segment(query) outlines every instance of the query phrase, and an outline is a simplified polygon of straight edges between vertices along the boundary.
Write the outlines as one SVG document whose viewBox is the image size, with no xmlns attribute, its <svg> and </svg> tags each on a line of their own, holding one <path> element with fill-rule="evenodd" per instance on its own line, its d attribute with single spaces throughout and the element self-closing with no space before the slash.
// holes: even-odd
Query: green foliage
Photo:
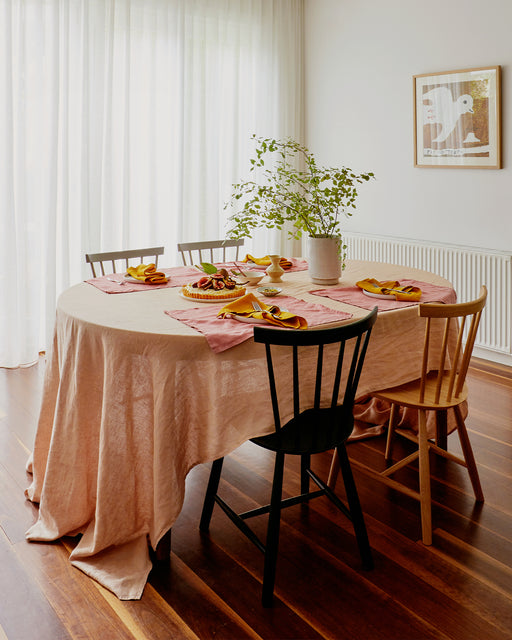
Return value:
<svg viewBox="0 0 512 640">
<path fill-rule="evenodd" d="M 205 262 L 201 262 L 201 266 L 195 265 L 194 265 L 197 269 L 202 270 L 205 274 L 210 275 L 216 273 L 217 273 L 218 269 L 213 264 Z"/>
<path fill-rule="evenodd" d="M 357 174 L 348 168 L 327 168 L 318 166 L 314 156 L 307 148 L 291 139 L 281 141 L 270 138 L 253 137 L 256 142 L 255 157 L 250 160 L 252 172 L 256 172 L 263 178 L 258 182 L 250 180 L 233 185 L 233 193 L 225 208 L 235 207 L 237 211 L 229 217 L 230 226 L 227 233 L 229 237 L 236 239 L 251 237 L 254 230 L 262 227 L 280 229 L 285 227 L 292 238 L 299 239 L 304 232 L 314 237 L 332 237 L 341 236 L 340 224 L 342 215 L 351 216 L 356 207 L 357 189 L 358 185 L 375 177 L 371 172 Z M 271 161 L 273 165 L 269 168 L 264 164 Z"/>
</svg>

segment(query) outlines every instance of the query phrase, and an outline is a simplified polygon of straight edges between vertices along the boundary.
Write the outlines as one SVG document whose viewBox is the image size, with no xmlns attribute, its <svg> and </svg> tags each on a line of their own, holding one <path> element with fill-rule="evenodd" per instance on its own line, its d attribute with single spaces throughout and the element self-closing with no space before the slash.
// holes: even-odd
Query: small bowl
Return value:
<svg viewBox="0 0 512 640">
<path fill-rule="evenodd" d="M 263 278 L 266 275 L 264 271 L 258 270 L 244 270 L 243 275 L 241 274 L 237 276 L 237 280 L 241 282 L 246 282 L 250 285 L 257 285 Z"/>
<path fill-rule="evenodd" d="M 282 292 L 282 288 L 269 286 L 265 286 L 263 287 L 259 287 L 257 291 L 265 296 L 269 297 L 273 297 L 278 295 Z"/>
</svg>

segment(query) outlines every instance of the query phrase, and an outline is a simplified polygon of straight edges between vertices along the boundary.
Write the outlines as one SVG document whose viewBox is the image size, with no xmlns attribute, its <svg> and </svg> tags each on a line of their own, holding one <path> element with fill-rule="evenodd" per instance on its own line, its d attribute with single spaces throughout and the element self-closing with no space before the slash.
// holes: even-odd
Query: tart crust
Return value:
<svg viewBox="0 0 512 640">
<path fill-rule="evenodd" d="M 207 290 L 203 290 L 199 288 L 193 288 L 191 284 L 189 284 L 182 287 L 182 294 L 186 297 L 194 299 L 205 299 L 218 300 L 220 301 L 233 299 L 245 295 L 246 291 L 245 287 L 238 285 L 233 289 L 229 290 L 227 289 L 223 289 L 216 292 L 209 289 Z"/>
</svg>

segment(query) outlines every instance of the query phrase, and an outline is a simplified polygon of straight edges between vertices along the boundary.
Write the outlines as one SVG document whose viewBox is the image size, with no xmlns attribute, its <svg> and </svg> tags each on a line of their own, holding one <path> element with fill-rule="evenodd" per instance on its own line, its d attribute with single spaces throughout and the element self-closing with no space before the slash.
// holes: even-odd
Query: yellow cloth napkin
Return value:
<svg viewBox="0 0 512 640">
<path fill-rule="evenodd" d="M 159 284 L 168 282 L 168 277 L 162 272 L 158 272 L 154 263 L 151 263 L 147 265 L 141 264 L 134 267 L 127 267 L 127 274 L 136 279 L 151 284 Z"/>
<path fill-rule="evenodd" d="M 374 294 L 387 295 L 401 301 L 419 301 L 422 293 L 420 287 L 408 286 L 401 286 L 399 281 L 383 281 L 381 282 L 372 278 L 367 278 L 357 282 L 356 285 L 362 289 Z"/>
<path fill-rule="evenodd" d="M 271 262 L 270 258 L 268 255 L 261 258 L 255 258 L 248 253 L 242 261 L 242 262 L 247 263 L 249 261 L 261 266 L 270 266 Z M 291 261 L 287 260 L 288 259 L 282 257 L 279 262 L 280 266 L 284 269 L 289 269 L 293 266 Z"/>
<path fill-rule="evenodd" d="M 289 312 L 285 312 L 277 310 L 274 313 L 275 305 L 267 305 L 251 293 L 250 293 L 234 300 L 223 307 L 218 313 L 218 317 L 223 318 L 233 315 L 237 315 L 249 318 L 262 319 L 270 324 L 283 327 L 297 329 L 307 329 L 307 321 L 302 317 Z M 263 311 L 254 311 L 253 302 L 257 302 Z"/>
</svg>

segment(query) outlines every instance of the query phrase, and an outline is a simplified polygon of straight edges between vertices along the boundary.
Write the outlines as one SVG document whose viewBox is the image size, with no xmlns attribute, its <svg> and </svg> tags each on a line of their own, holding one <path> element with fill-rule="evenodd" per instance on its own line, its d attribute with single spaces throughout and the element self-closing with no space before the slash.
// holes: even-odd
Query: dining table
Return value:
<svg viewBox="0 0 512 640">
<path fill-rule="evenodd" d="M 194 467 L 226 455 L 251 438 L 274 430 L 264 346 L 253 341 L 253 324 L 233 317 L 217 318 L 222 303 L 207 304 L 181 296 L 181 285 L 201 276 L 192 266 L 163 269 L 169 282 L 151 285 L 129 281 L 121 273 L 83 281 L 64 291 L 58 299 L 53 340 L 47 356 L 40 413 L 34 445 L 27 467 L 33 478 L 25 496 L 39 506 L 37 519 L 26 533 L 29 542 L 53 542 L 64 536 L 77 536 L 78 542 L 70 555 L 70 562 L 123 600 L 141 598 L 152 565 L 150 549 L 156 549 L 175 523 L 184 502 L 187 473 Z M 359 384 L 353 439 L 382 433 L 385 420 L 370 399 L 372 391 L 417 379 L 423 344 L 423 321 L 418 315 L 418 303 L 366 296 L 355 283 L 366 278 L 413 283 L 422 289 L 422 301 L 456 302 L 456 295 L 450 283 L 439 275 L 405 266 L 349 260 L 338 284 L 324 288 L 311 282 L 305 261 L 297 259 L 278 285 L 283 290 L 276 298 L 263 298 L 253 286 L 246 289 L 263 301 L 275 303 L 306 319 L 311 329 L 345 323 L 365 316 L 376 305 L 379 309 Z M 284 354 L 276 359 L 277 369 L 287 361 Z M 270 282 L 266 274 L 260 285 Z"/>
</svg>

